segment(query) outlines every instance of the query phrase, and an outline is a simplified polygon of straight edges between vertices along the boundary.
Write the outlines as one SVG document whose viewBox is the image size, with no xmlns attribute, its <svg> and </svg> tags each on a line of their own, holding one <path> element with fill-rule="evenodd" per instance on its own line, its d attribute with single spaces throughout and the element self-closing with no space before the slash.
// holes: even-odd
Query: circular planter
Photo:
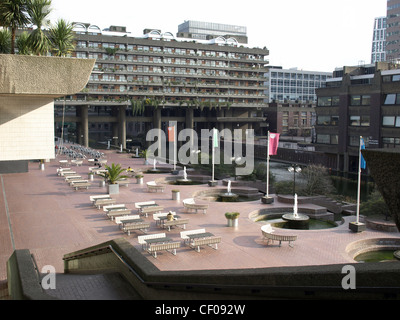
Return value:
<svg viewBox="0 0 400 320">
<path fill-rule="evenodd" d="M 180 191 L 172 190 L 172 200 L 180 201 Z"/>
</svg>

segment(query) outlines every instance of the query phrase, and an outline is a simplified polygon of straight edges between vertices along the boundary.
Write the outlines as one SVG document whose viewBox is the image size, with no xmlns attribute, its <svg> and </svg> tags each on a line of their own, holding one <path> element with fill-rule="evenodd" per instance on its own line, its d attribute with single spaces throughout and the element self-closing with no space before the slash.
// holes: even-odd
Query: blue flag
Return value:
<svg viewBox="0 0 400 320">
<path fill-rule="evenodd" d="M 367 168 L 366 167 L 366 162 L 361 152 L 361 150 L 365 149 L 365 143 L 363 138 L 361 136 L 360 139 L 360 156 L 361 158 L 360 163 L 360 167 L 363 169 Z"/>
</svg>

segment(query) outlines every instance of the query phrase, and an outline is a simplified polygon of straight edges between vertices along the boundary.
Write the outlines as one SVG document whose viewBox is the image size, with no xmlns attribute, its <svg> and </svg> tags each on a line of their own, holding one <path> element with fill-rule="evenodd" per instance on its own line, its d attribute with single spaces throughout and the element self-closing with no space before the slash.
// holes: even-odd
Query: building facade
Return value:
<svg viewBox="0 0 400 320">
<path fill-rule="evenodd" d="M 143 137 L 150 128 L 166 129 L 170 121 L 178 121 L 178 129 L 191 128 L 196 130 L 216 128 L 243 129 L 254 129 L 257 134 L 265 134 L 264 129 L 260 124 L 266 121 L 262 111 L 265 107 L 265 58 L 269 53 L 267 49 L 249 48 L 222 39 L 192 41 L 194 39 L 176 38 L 170 33 L 163 33 L 159 30 L 146 30 L 146 34 L 140 37 L 133 37 L 122 27 L 110 27 L 106 32 L 95 26 L 84 24 L 76 24 L 76 47 L 74 57 L 96 59 L 96 63 L 86 88 L 77 94 L 59 99 L 55 102 L 55 113 L 56 129 L 59 133 L 64 122 L 64 134 L 68 134 L 67 139 L 86 145 L 90 139 L 94 141 L 112 140 L 115 144 L 126 146 L 126 140 L 134 140 L 139 136 Z"/>
<path fill-rule="evenodd" d="M 387 19 L 386 42 L 386 60 L 393 62 L 400 58 L 400 0 L 387 0 Z"/>
<path fill-rule="evenodd" d="M 247 33 L 247 29 L 245 26 L 241 26 L 225 24 L 197 21 L 189 20 L 184 22 L 178 26 L 178 31 L 177 35 L 178 37 L 198 39 L 201 40 L 209 40 L 214 39 L 220 37 L 227 39 L 231 39 L 231 41 L 237 41 L 238 43 L 247 44 L 248 42 Z"/>
<path fill-rule="evenodd" d="M 325 85 L 326 80 L 332 78 L 332 72 L 324 72 L 299 70 L 296 68 L 288 69 L 284 69 L 281 67 L 269 67 L 266 76 L 266 85 L 267 89 L 266 93 L 268 102 L 291 102 L 307 104 L 308 103 L 315 103 L 317 98 L 314 90 Z"/>
<path fill-rule="evenodd" d="M 345 172 L 356 172 L 358 168 L 358 158 L 360 135 L 364 138 L 366 148 L 400 148 L 400 69 L 395 65 L 383 62 L 373 64 L 360 67 L 346 67 L 335 70 L 333 78 L 327 81 L 326 87 L 317 89 L 318 102 L 316 108 L 316 137 L 315 150 L 326 153 L 330 158 L 330 167 L 335 170 Z"/>
<path fill-rule="evenodd" d="M 386 61 L 386 22 L 387 18 L 385 17 L 377 17 L 379 18 L 375 18 L 374 23 L 373 35 L 371 55 L 371 62 L 372 64 L 376 62 L 382 61 Z"/>
</svg>

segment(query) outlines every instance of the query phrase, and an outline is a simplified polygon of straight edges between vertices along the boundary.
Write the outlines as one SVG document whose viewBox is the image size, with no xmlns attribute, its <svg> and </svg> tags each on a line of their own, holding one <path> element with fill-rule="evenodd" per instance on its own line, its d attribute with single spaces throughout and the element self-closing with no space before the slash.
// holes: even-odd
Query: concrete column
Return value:
<svg viewBox="0 0 400 320">
<path fill-rule="evenodd" d="M 125 148 L 126 148 L 126 106 L 121 106 L 119 107 L 118 126 L 118 135 L 119 139 L 118 140 L 120 146 L 122 143 L 122 147 Z"/>
<path fill-rule="evenodd" d="M 83 135 L 83 138 L 81 144 L 86 147 L 89 147 L 89 133 L 88 114 L 88 106 L 86 105 L 81 107 L 81 133 L 79 134 Z"/>
</svg>

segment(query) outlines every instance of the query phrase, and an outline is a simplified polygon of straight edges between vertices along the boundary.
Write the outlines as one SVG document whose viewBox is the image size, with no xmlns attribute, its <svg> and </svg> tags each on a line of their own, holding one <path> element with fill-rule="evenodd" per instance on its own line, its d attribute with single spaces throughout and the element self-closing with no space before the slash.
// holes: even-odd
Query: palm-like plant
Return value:
<svg viewBox="0 0 400 320">
<path fill-rule="evenodd" d="M 15 52 L 15 45 L 16 33 L 17 29 L 26 26 L 30 22 L 29 18 L 27 14 L 27 0 L 0 0 L 0 26 L 11 29 L 11 53 L 14 54 Z"/>
<path fill-rule="evenodd" d="M 45 55 L 49 51 L 50 47 L 50 42 L 48 37 L 43 28 L 49 25 L 48 17 L 51 11 L 50 7 L 51 5 L 51 0 L 27 0 L 27 11 L 30 18 L 32 24 L 36 25 L 36 29 L 33 30 L 29 36 L 28 43 L 33 53 L 37 55 Z"/>
<path fill-rule="evenodd" d="M 114 184 L 118 181 L 129 177 L 121 174 L 126 170 L 120 167 L 122 166 L 119 164 L 115 165 L 114 163 L 110 166 L 112 167 L 105 165 L 105 169 L 108 171 L 99 175 L 103 177 L 104 177 L 106 181 L 110 184 Z"/>
<path fill-rule="evenodd" d="M 69 23 L 62 19 L 57 21 L 56 26 L 52 26 L 49 32 L 49 37 L 52 48 L 51 47 L 52 53 L 56 56 L 66 56 L 70 54 L 75 48 L 74 44 L 74 40 L 73 25 Z"/>
<path fill-rule="evenodd" d="M 11 52 L 11 34 L 9 30 L 7 29 L 2 29 L 4 30 L 0 30 L 0 53 L 7 54 Z"/>
<path fill-rule="evenodd" d="M 16 46 L 18 49 L 18 54 L 23 55 L 28 55 L 32 54 L 31 48 L 30 47 L 28 43 L 29 34 L 25 31 L 23 32 L 17 36 L 16 41 Z"/>
</svg>

